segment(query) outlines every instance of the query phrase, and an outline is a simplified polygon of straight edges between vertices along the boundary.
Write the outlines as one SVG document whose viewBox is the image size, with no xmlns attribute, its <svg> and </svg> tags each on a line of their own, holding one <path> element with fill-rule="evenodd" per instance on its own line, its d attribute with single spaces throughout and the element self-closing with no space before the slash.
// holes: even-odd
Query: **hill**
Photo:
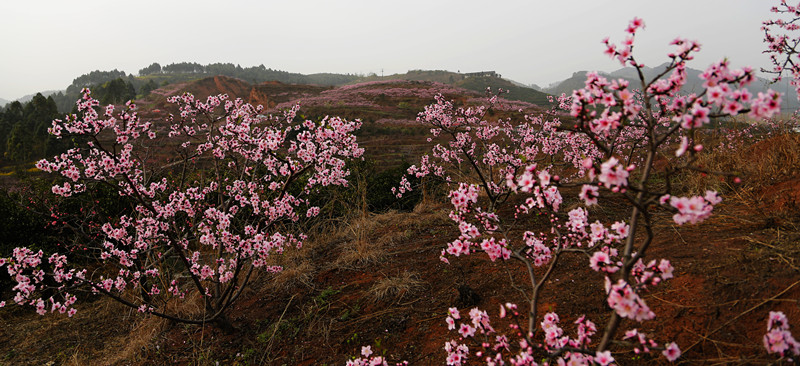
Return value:
<svg viewBox="0 0 800 366">
<path fill-rule="evenodd" d="M 156 63 L 140 70 L 137 76 L 118 70 L 104 71 L 96 70 L 78 77 L 63 91 L 52 91 L 44 92 L 45 97 L 52 94 L 61 113 L 68 113 L 74 107 L 74 101 L 80 97 L 80 90 L 86 87 L 94 90 L 110 83 L 124 84 L 139 98 L 145 97 L 153 90 L 175 84 L 178 89 L 184 84 L 213 77 L 220 76 L 237 79 L 253 85 L 269 82 L 275 82 L 294 85 L 313 85 L 323 87 L 331 87 L 375 81 L 400 80 L 432 82 L 457 86 L 483 94 L 488 86 L 495 90 L 501 88 L 510 92 L 504 98 L 514 100 L 542 105 L 547 104 L 546 95 L 517 82 L 503 79 L 492 71 L 489 76 L 477 77 L 466 74 L 440 70 L 411 70 L 404 74 L 398 74 L 382 77 L 374 74 L 366 75 L 329 73 L 301 74 L 267 68 L 263 65 L 251 67 L 244 67 L 228 63 L 219 63 L 204 65 L 194 63 L 182 62 L 167 65 L 163 67 Z"/>
<path fill-rule="evenodd" d="M 526 86 L 521 83 L 501 78 L 501 75 L 494 72 L 464 73 L 441 70 L 410 70 L 404 74 L 395 74 L 384 77 L 380 77 L 373 75 L 354 82 L 388 80 L 395 79 L 415 81 L 422 81 L 433 82 L 451 85 L 468 90 L 474 91 L 484 95 L 487 88 L 491 88 L 495 92 L 500 88 L 509 93 L 502 95 L 506 99 L 530 103 L 542 106 L 549 105 L 548 94 Z"/>
<path fill-rule="evenodd" d="M 501 89 L 509 93 L 503 95 L 504 99 L 517 100 L 544 106 L 549 104 L 546 93 L 527 87 L 520 86 L 508 80 L 496 77 L 483 76 L 481 77 L 469 77 L 455 83 L 456 86 L 471 90 L 480 92 L 490 88 L 495 91 Z"/>
<path fill-rule="evenodd" d="M 45 97 L 46 97 L 58 94 L 59 93 L 64 91 L 60 90 L 49 90 L 45 91 L 40 91 L 42 92 L 26 95 L 20 98 L 19 98 L 15 100 L 21 103 L 26 103 L 32 100 L 37 94 L 41 94 Z"/>
<path fill-rule="evenodd" d="M 395 79 L 370 81 L 336 87 L 300 84 L 289 84 L 273 81 L 253 85 L 242 80 L 223 76 L 215 76 L 197 80 L 167 85 L 154 91 L 137 101 L 142 117 L 156 119 L 163 118 L 163 110 L 169 110 L 168 97 L 188 92 L 201 98 L 222 93 L 232 98 L 240 98 L 252 104 L 265 106 L 265 113 L 277 114 L 299 103 L 301 107 L 300 112 L 302 118 L 317 119 L 334 115 L 350 119 L 361 119 L 364 123 L 359 133 L 360 144 L 383 163 L 377 169 L 384 170 L 399 167 L 420 153 L 422 144 L 418 141 L 429 129 L 415 122 L 417 115 L 427 105 L 435 102 L 435 96 L 439 93 L 464 105 L 476 105 L 486 103 L 485 93 L 438 82 Z M 530 112 L 539 110 L 538 106 L 531 103 L 506 99 L 513 92 L 502 96 L 492 118 L 508 116 L 520 109 Z M 507 84 L 499 82 L 491 85 L 501 85 L 506 88 Z M 478 82 L 471 85 L 485 85 Z M 489 80 L 483 83 L 493 83 Z"/>
</svg>

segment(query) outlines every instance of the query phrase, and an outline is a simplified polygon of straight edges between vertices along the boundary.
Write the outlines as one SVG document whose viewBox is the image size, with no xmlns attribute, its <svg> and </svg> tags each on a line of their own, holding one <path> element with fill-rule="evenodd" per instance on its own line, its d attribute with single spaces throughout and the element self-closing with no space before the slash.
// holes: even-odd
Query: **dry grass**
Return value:
<svg viewBox="0 0 800 366">
<path fill-rule="evenodd" d="M 374 217 L 376 215 L 363 215 L 344 224 L 337 234 L 333 237 L 344 239 L 344 243 L 340 246 L 341 252 L 337 259 L 331 264 L 335 267 L 342 268 L 362 268 L 366 266 L 380 263 L 386 257 L 387 253 L 384 247 L 375 240 L 377 237 L 376 232 L 381 225 Z"/>
<path fill-rule="evenodd" d="M 727 172 L 733 172 L 742 179 L 742 184 L 734 186 L 731 179 L 711 174 L 700 174 L 694 173 L 688 174 L 680 179 L 680 190 L 692 193 L 701 193 L 707 189 L 714 189 L 720 191 L 730 191 L 736 189 L 741 198 L 750 197 L 759 190 L 770 185 L 795 177 L 800 173 L 800 135 L 791 133 L 771 137 L 755 143 L 748 147 L 740 148 L 735 151 L 722 149 L 699 155 L 696 165 L 710 171 Z"/>
<path fill-rule="evenodd" d="M 287 290 L 301 286 L 306 287 L 311 287 L 312 285 L 313 277 L 316 269 L 309 260 L 304 260 L 299 263 L 294 263 L 290 265 L 284 266 L 283 270 L 270 277 L 270 286 L 280 290 Z"/>
<path fill-rule="evenodd" d="M 164 330 L 168 324 L 167 320 L 153 316 L 149 316 L 136 322 L 131 331 L 127 336 L 117 338 L 108 349 L 105 353 L 103 357 L 105 363 L 111 365 L 120 364 L 140 359 L 140 354 L 154 346 L 154 341 Z M 84 365 L 88 363 L 83 360 L 76 360 L 75 365 Z"/>
<path fill-rule="evenodd" d="M 413 296 L 425 287 L 425 282 L 419 279 L 419 276 L 414 272 L 406 271 L 397 276 L 385 277 L 379 280 L 368 290 L 368 294 L 375 302 L 384 301 L 400 301 L 407 297 Z"/>
<path fill-rule="evenodd" d="M 355 240 L 345 243 L 342 247 L 342 251 L 340 255 L 333 264 L 334 267 L 352 269 L 363 268 L 371 265 L 378 264 L 384 260 L 388 253 L 383 246 L 366 240 Z"/>
<path fill-rule="evenodd" d="M 141 357 L 142 351 L 152 346 L 153 341 L 164 328 L 166 321 L 152 316 L 142 316 L 135 311 L 108 298 L 102 298 L 87 302 L 77 304 L 78 313 L 71 318 L 58 314 L 51 314 L 40 316 L 30 311 L 19 309 L 13 314 L 6 314 L 16 319 L 0 319 L 0 339 L 4 340 L 0 346 L 4 357 L 0 364 L 17 364 L 110 365 L 134 361 Z"/>
</svg>

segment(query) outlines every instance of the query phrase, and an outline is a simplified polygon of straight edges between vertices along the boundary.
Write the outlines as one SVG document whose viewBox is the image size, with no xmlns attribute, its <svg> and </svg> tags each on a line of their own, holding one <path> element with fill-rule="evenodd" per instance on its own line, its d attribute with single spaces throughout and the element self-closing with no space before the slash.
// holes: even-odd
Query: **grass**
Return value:
<svg viewBox="0 0 800 366">
<path fill-rule="evenodd" d="M 338 236 L 342 237 L 346 240 L 341 247 L 341 253 L 333 264 L 337 268 L 363 268 L 367 266 L 379 264 L 385 258 L 387 253 L 381 244 L 373 240 L 371 234 L 375 232 L 377 224 L 372 215 L 365 215 L 343 224 Z"/>
<path fill-rule="evenodd" d="M 384 277 L 373 284 L 368 291 L 369 296 L 373 301 L 380 302 L 398 302 L 402 300 L 415 295 L 425 287 L 425 282 L 419 279 L 419 275 L 412 271 L 406 271 L 396 276 Z"/>
</svg>

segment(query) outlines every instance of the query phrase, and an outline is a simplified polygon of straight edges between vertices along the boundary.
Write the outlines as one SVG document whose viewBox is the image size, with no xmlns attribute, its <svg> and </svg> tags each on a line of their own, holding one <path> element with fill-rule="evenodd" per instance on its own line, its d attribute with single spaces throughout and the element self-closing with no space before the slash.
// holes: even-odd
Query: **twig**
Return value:
<svg viewBox="0 0 800 366">
<path fill-rule="evenodd" d="M 710 305 L 683 305 L 663 299 L 657 296 L 651 294 L 650 296 L 658 300 L 677 307 L 684 308 L 698 308 L 715 307 L 719 307 L 732 304 L 735 304 L 742 300 L 735 300 L 723 303 Z"/>
<path fill-rule="evenodd" d="M 677 229 L 674 225 L 670 225 L 684 244 L 688 244 L 683 238 L 679 231 Z"/>
<path fill-rule="evenodd" d="M 271 336 L 270 337 L 269 342 L 267 347 L 262 355 L 261 359 L 258 364 L 264 364 L 264 359 L 270 350 L 273 344 L 274 338 L 279 328 L 280 328 L 280 324 L 284 316 L 293 300 L 296 294 L 291 297 L 278 321 L 275 323 L 275 327 Z"/>
<path fill-rule="evenodd" d="M 800 283 L 800 281 L 796 281 L 796 282 L 789 286 L 785 289 L 772 297 L 763 301 L 741 313 L 727 322 L 721 326 L 703 336 L 702 339 L 707 339 L 711 335 L 719 331 L 740 318 L 745 315 L 769 302 L 774 300 L 781 296 L 795 286 Z M 691 349 L 695 346 L 701 342 L 701 340 L 699 340 L 687 348 L 683 351 L 684 353 Z"/>
<path fill-rule="evenodd" d="M 747 237 L 744 237 L 745 239 L 746 240 L 756 244 L 762 245 L 775 250 L 778 251 L 784 251 L 783 249 L 776 246 Z M 796 270 L 800 270 L 800 268 L 799 268 L 793 264 L 793 261 L 791 261 L 782 254 L 780 253 L 775 253 L 778 257 L 784 261 L 789 266 L 793 269 Z"/>
<path fill-rule="evenodd" d="M 734 305 L 740 302 L 747 301 L 745 300 L 734 300 L 722 303 L 717 304 L 703 305 L 684 305 L 673 302 L 659 297 L 652 294 L 648 296 L 658 300 L 677 307 L 684 308 L 697 308 L 720 307 L 730 305 Z M 768 299 L 769 301 L 778 302 L 793 302 L 798 303 L 800 300 L 790 299 Z M 754 301 L 759 299 L 747 299 Z"/>
<path fill-rule="evenodd" d="M 692 330 L 686 327 L 683 327 L 684 330 L 694 334 L 705 340 L 707 340 L 715 344 L 719 344 L 731 347 L 744 348 L 751 348 L 755 349 L 759 347 L 744 345 L 746 344 L 733 343 L 716 340 L 710 338 Z"/>
</svg>

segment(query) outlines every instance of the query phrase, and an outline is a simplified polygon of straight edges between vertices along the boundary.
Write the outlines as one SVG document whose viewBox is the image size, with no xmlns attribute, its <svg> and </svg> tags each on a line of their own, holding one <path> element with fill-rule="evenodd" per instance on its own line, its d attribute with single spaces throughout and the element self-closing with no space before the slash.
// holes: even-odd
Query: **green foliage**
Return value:
<svg viewBox="0 0 800 366">
<path fill-rule="evenodd" d="M 509 100 L 515 100 L 527 102 L 539 105 L 548 105 L 550 104 L 547 98 L 547 94 L 531 88 L 521 87 L 501 78 L 493 77 L 469 77 L 455 83 L 456 86 L 479 92 L 485 92 L 488 86 L 493 90 L 502 89 L 509 92 L 508 94 L 503 94 L 502 97 Z"/>
<path fill-rule="evenodd" d="M 31 206 L 24 206 L 22 201 L 23 197 L 19 193 L 0 190 L 0 212 L 3 212 L 3 218 L 0 222 L 0 257 L 8 257 L 14 248 L 20 246 L 28 246 L 34 243 L 48 243 L 51 241 L 46 230 L 47 222 L 45 217 L 35 213 L 31 210 Z"/>
<path fill-rule="evenodd" d="M 144 97 L 148 95 L 154 90 L 158 89 L 159 85 L 152 79 L 148 79 L 148 81 L 142 85 L 140 89 L 139 88 L 138 96 Z"/>
<path fill-rule="evenodd" d="M 72 84 L 67 89 L 67 94 L 73 94 L 80 93 L 81 89 L 95 85 L 99 85 L 120 78 L 128 78 L 124 71 L 120 71 L 115 69 L 111 71 L 102 71 L 96 70 L 80 76 L 73 80 Z M 78 98 L 71 100 L 73 101 Z"/>
<path fill-rule="evenodd" d="M 314 297 L 313 302 L 319 307 L 323 307 L 329 302 L 329 298 L 341 292 L 341 290 L 334 289 L 333 287 L 329 286 L 318 294 L 318 295 Z"/>
<path fill-rule="evenodd" d="M 164 66 L 161 70 L 164 73 L 203 73 L 205 68 L 201 65 L 197 63 L 189 62 L 182 62 L 178 63 L 175 63 Z"/>
<path fill-rule="evenodd" d="M 136 95 L 135 89 L 132 83 L 121 78 L 118 78 L 113 80 L 106 82 L 99 86 L 94 87 L 92 90 L 93 96 L 99 100 L 101 104 L 107 105 L 108 104 L 123 104 L 130 100 L 135 99 Z"/>
<path fill-rule="evenodd" d="M 49 253 L 55 252 L 57 247 L 56 232 L 47 225 L 47 217 L 34 212 L 36 202 L 31 197 L 25 197 L 18 192 L 10 192 L 3 189 L 0 193 L 0 210 L 3 214 L 0 223 L 0 257 L 10 257 L 14 248 L 24 246 L 42 250 Z M 0 271 L 0 294 L 9 290 L 12 284 L 11 279 L 6 271 Z"/>
<path fill-rule="evenodd" d="M 39 176 L 23 178 L 15 190 L 0 189 L 0 212 L 3 216 L 0 220 L 0 257 L 10 257 L 15 247 L 28 247 L 34 250 L 42 250 L 46 256 L 57 252 L 67 256 L 70 262 L 80 263 L 96 254 L 87 252 L 84 246 L 74 244 L 77 237 L 95 237 L 100 230 L 96 222 L 98 217 L 109 218 L 118 217 L 124 214 L 130 214 L 133 206 L 125 197 L 121 197 L 111 186 L 104 185 L 90 186 L 86 192 L 65 199 L 52 194 L 51 187 L 56 182 Z M 0 271 L 0 294 L 10 288 L 11 280 L 5 271 Z"/>
<path fill-rule="evenodd" d="M 161 65 L 157 63 L 154 63 L 150 65 L 149 66 L 139 70 L 139 75 L 141 76 L 155 74 L 161 73 L 162 71 Z"/>
<path fill-rule="evenodd" d="M 397 187 L 401 178 L 406 172 L 410 165 L 404 162 L 398 167 L 381 171 L 370 175 L 370 179 L 367 185 L 367 197 L 370 210 L 374 212 L 383 212 L 392 209 L 396 209 L 404 211 L 410 211 L 418 204 L 422 197 L 420 190 L 415 190 L 406 194 L 399 200 L 392 191 L 392 188 Z M 412 178 L 410 181 L 412 185 L 419 185 L 418 181 Z"/>
<path fill-rule="evenodd" d="M 376 212 L 384 212 L 392 209 L 411 211 L 422 198 L 420 190 L 415 190 L 398 199 L 392 192 L 392 188 L 398 185 L 409 164 L 404 162 L 400 166 L 382 169 L 373 160 L 348 161 L 347 166 L 351 173 L 349 178 L 350 184 L 346 187 L 329 187 L 323 191 L 313 192 L 309 197 L 310 205 L 320 207 L 320 215 L 312 220 L 325 220 L 351 216 L 365 211 Z M 413 178 L 408 180 L 415 186 L 419 186 L 420 182 Z M 298 182 L 299 185 L 305 182 Z"/>
<path fill-rule="evenodd" d="M 25 163 L 63 152 L 69 147 L 68 141 L 59 140 L 48 134 L 47 130 L 51 125 L 53 119 L 61 117 L 54 98 L 50 97 L 45 98 L 41 93 L 34 95 L 32 100 L 24 105 L 18 102 L 11 103 L 0 115 L 0 163 Z"/>
</svg>

